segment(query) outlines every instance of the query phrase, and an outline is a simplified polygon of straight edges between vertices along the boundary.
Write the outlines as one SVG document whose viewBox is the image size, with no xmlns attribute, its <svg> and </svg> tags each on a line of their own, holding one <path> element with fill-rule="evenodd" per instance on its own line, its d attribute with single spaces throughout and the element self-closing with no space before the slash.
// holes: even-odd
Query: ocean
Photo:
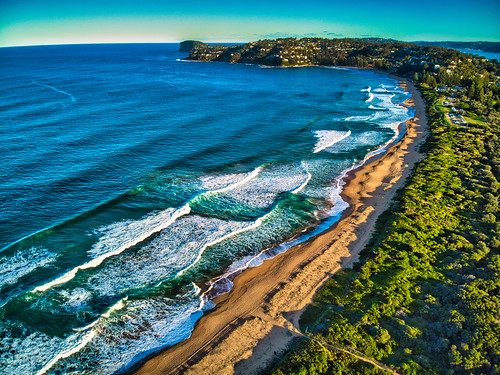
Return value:
<svg viewBox="0 0 500 375">
<path fill-rule="evenodd" d="M 481 50 L 465 49 L 457 49 L 459 48 L 455 49 L 463 53 L 469 54 L 482 56 L 490 60 L 495 60 L 495 59 L 500 61 L 500 53 L 498 52 L 489 52 Z"/>
<path fill-rule="evenodd" d="M 339 197 L 346 173 L 400 137 L 400 124 L 414 114 L 402 104 L 409 96 L 393 79 L 370 71 L 341 68 L 282 68 L 182 61 L 186 54 L 177 52 L 178 44 L 122 44 L 15 47 L 0 49 L 0 154 L 0 366 L 5 374 L 111 374 L 123 372 L 145 356 L 187 338 L 203 312 L 213 307 L 212 298 L 230 289 L 234 275 L 318 233 L 336 221 L 348 205 Z"/>
</svg>

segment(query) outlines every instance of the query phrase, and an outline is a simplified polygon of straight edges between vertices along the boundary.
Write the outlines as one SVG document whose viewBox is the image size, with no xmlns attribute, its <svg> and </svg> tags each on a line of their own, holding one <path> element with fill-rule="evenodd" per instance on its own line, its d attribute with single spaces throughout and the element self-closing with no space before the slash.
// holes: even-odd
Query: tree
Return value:
<svg viewBox="0 0 500 375">
<path fill-rule="evenodd" d="M 437 84 L 436 80 L 434 76 L 431 76 L 429 75 L 426 82 L 429 86 L 430 88 L 435 89 L 437 85 Z"/>
</svg>

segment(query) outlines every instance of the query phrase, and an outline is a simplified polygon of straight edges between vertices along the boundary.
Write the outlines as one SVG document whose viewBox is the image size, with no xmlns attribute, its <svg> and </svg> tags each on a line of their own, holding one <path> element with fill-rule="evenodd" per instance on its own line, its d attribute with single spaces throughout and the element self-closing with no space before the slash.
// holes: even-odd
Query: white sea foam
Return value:
<svg viewBox="0 0 500 375">
<path fill-rule="evenodd" d="M 42 375 L 52 368 L 56 363 L 62 359 L 65 359 L 78 352 L 83 348 L 96 336 L 96 332 L 93 330 L 91 330 L 87 333 L 80 339 L 78 344 L 63 351 L 58 354 L 49 361 L 43 368 L 36 372 L 36 375 Z"/>
<path fill-rule="evenodd" d="M 96 353 L 99 360 L 99 369 L 98 373 L 109 374 L 125 370 L 142 358 L 160 349 L 186 339 L 190 336 L 195 323 L 202 315 L 200 300 L 192 292 L 190 296 L 182 296 L 178 302 L 160 297 L 143 300 L 131 301 L 122 312 L 113 315 L 108 319 L 104 320 L 96 327 L 99 331 L 100 335 L 94 338 L 90 346 L 70 359 L 72 363 L 76 364 L 95 359 Z M 96 372 L 89 369 L 84 374 L 91 374 Z"/>
<path fill-rule="evenodd" d="M 217 196 L 217 206 L 225 210 L 234 208 L 238 211 L 238 207 L 245 207 L 251 210 L 264 210 L 271 209 L 279 195 L 285 192 L 292 192 L 304 183 L 304 171 L 300 164 L 296 163 L 288 164 L 272 164 L 263 168 L 257 176 L 247 183 L 241 185 L 233 189 L 226 189 Z M 208 192 L 200 197 L 211 199 L 209 205 L 213 207 L 213 201 Z M 202 201 L 198 203 L 204 204 Z"/>
<path fill-rule="evenodd" d="M 305 180 L 299 187 L 292 191 L 293 194 L 297 194 L 305 188 L 311 179 L 312 178 L 312 174 L 308 171 L 305 161 L 302 161 L 301 164 L 303 168 L 306 173 L 306 178 Z"/>
<path fill-rule="evenodd" d="M 94 259 L 76 267 L 67 272 L 61 276 L 45 284 L 34 288 L 33 292 L 43 292 L 53 287 L 67 282 L 75 277 L 78 271 L 97 267 L 105 260 L 113 256 L 119 255 L 124 251 L 151 237 L 154 234 L 170 226 L 181 217 L 189 214 L 191 210 L 189 202 L 177 210 L 170 208 L 161 212 L 150 214 L 139 220 L 129 220 L 116 223 L 98 229 L 97 233 L 103 233 L 99 240 L 88 252 Z M 222 179 L 222 184 L 220 177 L 218 180 L 205 178 L 202 182 L 215 189 L 202 192 L 196 197 L 193 200 L 207 194 L 211 194 L 228 192 L 236 189 L 244 185 L 259 175 L 263 168 L 262 166 L 256 168 L 252 171 L 241 175 L 233 175 Z"/>
<path fill-rule="evenodd" d="M 373 89 L 372 92 L 381 93 L 386 93 L 384 94 L 392 93 L 384 87 L 380 87 L 380 88 Z"/>
<path fill-rule="evenodd" d="M 58 361 L 59 368 L 70 369 L 74 366 L 82 371 L 77 373 L 90 374 L 96 373 L 109 374 L 125 370 L 142 358 L 168 345 L 172 345 L 189 337 L 196 321 L 202 314 L 202 303 L 195 293 L 191 292 L 186 295 L 178 297 L 178 301 L 158 297 L 145 300 L 137 300 L 128 302 L 125 308 L 118 310 L 112 315 L 99 317 L 99 322 L 93 326 L 91 332 L 99 332 L 90 341 L 82 342 L 78 350 L 63 358 L 57 356 L 51 361 L 53 367 Z M 85 368 L 85 363 L 98 360 L 97 368 Z"/>
<path fill-rule="evenodd" d="M 313 132 L 318 139 L 318 140 L 312 153 L 317 153 L 327 148 L 332 146 L 337 143 L 350 136 L 352 131 L 348 131 L 324 130 L 318 130 Z"/>
<path fill-rule="evenodd" d="M 367 108 L 374 110 L 374 113 L 369 121 L 374 123 L 381 127 L 392 129 L 396 134 L 400 123 L 406 121 L 410 117 L 408 108 L 398 104 L 394 104 L 392 101 L 396 94 L 396 92 L 401 93 L 406 93 L 397 87 L 392 88 L 386 85 L 382 85 L 382 87 L 372 90 L 374 94 L 373 104 Z"/>
<path fill-rule="evenodd" d="M 212 217 L 204 217 L 196 215 L 189 215 L 178 220 L 171 226 L 160 232 L 154 239 L 141 245 L 135 252 L 110 259 L 106 264 L 81 283 L 97 297 L 110 297 L 122 295 L 133 289 L 152 287 L 172 278 L 182 270 L 188 268 L 192 263 L 196 262 L 200 252 L 205 252 L 208 247 L 227 239 L 247 229 L 253 223 L 223 220 Z"/>
<path fill-rule="evenodd" d="M 371 87 L 369 86 L 366 88 L 359 91 L 363 92 L 367 92 L 369 95 L 367 99 L 364 101 L 368 102 L 371 102 L 373 100 L 374 96 L 372 92 L 371 91 Z"/>
<path fill-rule="evenodd" d="M 137 244 L 146 238 L 172 224 L 172 222 L 183 214 L 188 214 L 190 210 L 188 206 L 183 206 L 179 211 L 172 208 L 167 209 L 160 212 L 148 214 L 139 220 L 128 220 L 114 223 L 97 229 L 95 233 L 101 235 L 98 242 L 87 252 L 94 258 L 98 258 L 106 254 L 115 254 L 120 252 Z"/>
<path fill-rule="evenodd" d="M 39 247 L 32 247 L 25 250 L 20 250 L 10 256 L 4 256 L 0 258 L 0 286 L 7 285 L 12 285 L 16 283 L 18 279 L 30 273 L 36 269 L 47 265 L 55 260 L 56 254 L 51 253 L 47 249 Z"/>
<path fill-rule="evenodd" d="M 373 130 L 374 131 L 367 131 L 360 133 L 356 133 L 352 135 L 352 142 L 344 142 L 326 150 L 329 154 L 344 154 L 356 151 L 362 149 L 369 149 L 373 147 L 373 145 L 382 143 L 384 141 L 385 137 L 382 132 Z"/>
<path fill-rule="evenodd" d="M 371 114 L 373 115 L 361 116 L 350 116 L 345 119 L 345 121 L 354 122 L 365 122 L 373 120 L 375 116 L 375 114 Z"/>
<path fill-rule="evenodd" d="M 76 373 L 84 375 L 98 374 L 111 374 L 126 369 L 143 357 L 168 345 L 172 345 L 189 337 L 196 321 L 202 314 L 202 310 L 205 306 L 197 289 L 177 297 L 177 301 L 161 297 L 130 301 L 125 298 L 120 300 L 97 319 L 85 327 L 75 329 L 73 333 L 63 338 L 50 336 L 41 332 L 34 332 L 16 323 L 14 336 L 12 323 L 6 321 L 0 322 L 0 358 L 3 372 L 11 374 L 33 374 L 40 375 L 54 373 Z M 15 354 L 10 352 L 15 347 Z"/>
<path fill-rule="evenodd" d="M 65 341 L 56 336 L 50 336 L 44 333 L 30 331 L 19 324 L 13 324 L 6 320 L 1 320 L 0 325 L 0 362 L 2 365 L 2 373 L 7 374 L 34 374 L 46 364 L 55 354 L 65 350 Z"/>
<path fill-rule="evenodd" d="M 141 221 L 124 222 L 125 228 L 118 223 L 119 230 L 117 232 L 117 226 L 112 226 L 108 234 L 103 237 L 105 238 L 96 245 L 100 245 L 95 252 L 99 255 L 90 261 L 79 266 L 75 267 L 61 276 L 43 285 L 34 288 L 33 292 L 43 292 L 53 287 L 67 282 L 75 277 L 78 271 L 99 266 L 102 262 L 108 258 L 119 254 L 149 237 L 153 234 L 169 226 L 176 221 L 179 217 L 189 214 L 191 207 L 187 204 L 176 210 L 169 209 L 154 215 L 150 215 Z M 130 231 L 125 227 L 131 226 Z M 103 249 L 109 250 L 103 253 Z M 147 230 L 141 232 L 145 227 Z"/>
<path fill-rule="evenodd" d="M 377 95 L 376 98 L 378 99 L 378 103 L 377 103 L 379 106 L 388 108 L 391 107 L 396 107 L 396 106 L 392 101 L 392 100 L 395 96 L 395 94 L 391 94 L 389 95 Z"/>
<path fill-rule="evenodd" d="M 90 292 L 86 289 L 82 288 L 76 288 L 70 291 L 64 290 L 60 292 L 60 296 L 65 301 L 61 304 L 61 308 L 73 314 L 76 311 L 80 311 L 84 309 L 88 306 L 88 302 L 92 296 Z"/>
<path fill-rule="evenodd" d="M 113 312 L 115 312 L 121 310 L 126 307 L 126 302 L 128 299 L 128 297 L 126 297 L 121 299 L 112 306 L 103 314 L 102 315 L 103 318 L 109 318 Z"/>
<path fill-rule="evenodd" d="M 390 109 L 385 107 L 380 107 L 372 105 L 368 105 L 370 106 L 367 108 L 374 110 L 383 111 L 387 111 Z"/>
<path fill-rule="evenodd" d="M 229 233 L 224 236 L 214 240 L 206 244 L 200 249 L 196 258 L 193 262 L 186 267 L 179 271 L 176 276 L 180 276 L 188 270 L 194 266 L 200 261 L 203 254 L 207 248 L 213 246 L 226 240 L 232 237 L 250 230 L 255 229 L 261 225 L 262 225 L 262 219 L 259 218 L 250 225 L 233 232 Z"/>
<path fill-rule="evenodd" d="M 77 101 L 76 100 L 75 97 L 71 94 L 65 91 L 59 89 L 53 86 L 48 85 L 43 83 L 38 82 L 34 80 L 32 82 L 37 85 L 39 86 L 46 87 L 53 90 L 53 91 L 67 95 L 71 100 L 73 103 Z"/>
<path fill-rule="evenodd" d="M 209 176 L 201 177 L 200 179 L 203 183 L 203 187 L 207 189 L 208 191 L 202 194 L 213 194 L 220 193 L 232 190 L 237 188 L 243 185 L 258 176 L 261 171 L 262 171 L 263 167 L 259 166 L 252 171 L 244 174 L 237 174 L 217 176 Z"/>
</svg>

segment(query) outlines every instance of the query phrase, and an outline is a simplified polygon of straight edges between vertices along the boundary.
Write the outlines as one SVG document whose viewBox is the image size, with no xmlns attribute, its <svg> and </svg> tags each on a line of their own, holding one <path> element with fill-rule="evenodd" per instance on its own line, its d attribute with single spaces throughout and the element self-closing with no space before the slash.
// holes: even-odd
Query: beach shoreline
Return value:
<svg viewBox="0 0 500 375">
<path fill-rule="evenodd" d="M 406 131 L 401 139 L 388 147 L 385 153 L 377 155 L 347 174 L 341 197 L 350 204 L 334 225 L 322 233 L 305 241 L 270 259 L 265 260 L 261 266 L 246 269 L 234 278 L 232 291 L 214 298 L 215 307 L 198 320 L 190 338 L 151 356 L 133 368 L 130 372 L 140 374 L 155 374 L 182 373 L 202 374 L 206 373 L 229 374 L 235 373 L 250 374 L 256 373 L 272 361 L 274 357 L 285 350 L 295 335 L 294 331 L 301 313 L 310 302 L 318 289 L 339 269 L 352 266 L 372 236 L 377 218 L 389 208 L 396 193 L 404 184 L 414 166 L 423 156 L 418 149 L 425 139 L 427 128 L 424 103 L 414 85 L 406 80 L 384 72 L 376 71 L 399 81 L 400 86 L 413 95 L 405 103 L 415 110 L 414 117 L 405 123 Z"/>
</svg>

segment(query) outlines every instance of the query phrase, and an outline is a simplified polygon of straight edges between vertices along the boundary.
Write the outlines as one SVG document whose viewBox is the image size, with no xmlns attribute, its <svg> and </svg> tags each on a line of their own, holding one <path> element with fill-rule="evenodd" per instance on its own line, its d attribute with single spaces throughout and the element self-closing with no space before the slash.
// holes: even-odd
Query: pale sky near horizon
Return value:
<svg viewBox="0 0 500 375">
<path fill-rule="evenodd" d="M 34 45 L 47 44 L 149 42 L 173 42 L 189 39 L 201 40 L 207 42 L 244 42 L 266 38 L 314 36 L 331 38 L 344 37 L 381 37 L 409 41 L 423 40 L 484 41 L 500 41 L 500 0 L 457 0 L 408 2 L 391 0 L 380 2 L 364 0 L 350 1 L 326 0 L 292 1 L 276 0 L 272 1 L 256 0 L 242 2 L 223 0 L 202 1 L 138 0 L 79 1 L 45 0 L 0 0 L 0 46 Z"/>
</svg>

